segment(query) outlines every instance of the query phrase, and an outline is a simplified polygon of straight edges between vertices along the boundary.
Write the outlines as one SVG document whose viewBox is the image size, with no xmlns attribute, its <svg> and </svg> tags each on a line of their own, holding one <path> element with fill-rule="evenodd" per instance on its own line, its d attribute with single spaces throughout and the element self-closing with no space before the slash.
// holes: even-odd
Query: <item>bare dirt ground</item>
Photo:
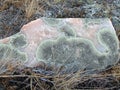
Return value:
<svg viewBox="0 0 120 90">
<path fill-rule="evenodd" d="M 75 18 L 110 18 L 112 22 L 118 36 L 119 38 L 120 32 L 120 0 L 0 0 L 0 39 L 7 37 L 16 33 L 19 32 L 21 27 L 25 24 L 31 21 L 41 17 L 66 18 L 70 18 L 68 17 Z M 98 71 L 89 72 L 90 74 L 83 77 L 80 75 L 82 75 L 84 71 L 80 72 L 81 71 L 78 72 L 66 75 L 61 75 L 57 74 L 53 76 L 52 75 L 51 73 L 53 73 L 53 68 L 44 67 L 41 71 L 41 66 L 39 66 L 32 68 L 18 69 L 20 68 L 13 67 L 10 65 L 6 65 L 7 69 L 8 68 L 7 72 L 3 73 L 0 77 L 0 90 L 58 90 L 77 89 L 81 89 L 110 90 L 119 90 L 120 88 L 120 64 L 118 63 L 117 65 L 103 71 L 98 72 Z"/>
</svg>

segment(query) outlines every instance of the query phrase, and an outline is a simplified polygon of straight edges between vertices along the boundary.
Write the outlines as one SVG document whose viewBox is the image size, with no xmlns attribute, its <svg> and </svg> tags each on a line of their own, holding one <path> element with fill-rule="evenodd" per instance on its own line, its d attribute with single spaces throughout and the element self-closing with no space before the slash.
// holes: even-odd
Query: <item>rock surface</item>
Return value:
<svg viewBox="0 0 120 90">
<path fill-rule="evenodd" d="M 96 69 L 98 70 L 105 69 L 107 66 L 116 64 L 118 61 L 118 48 L 119 50 L 118 40 L 114 29 L 110 20 L 108 19 L 92 19 L 72 18 L 67 18 L 63 19 L 57 18 L 59 19 L 49 18 L 41 18 L 26 24 L 28 25 L 24 25 L 20 32 L 10 37 L 0 40 L 0 59 L 3 60 L 7 58 L 12 59 L 10 60 L 22 61 L 26 66 L 31 67 L 32 67 L 40 61 L 50 65 L 60 66 L 64 66 L 65 67 L 64 71 L 71 72 L 78 70 L 89 69 Z"/>
</svg>

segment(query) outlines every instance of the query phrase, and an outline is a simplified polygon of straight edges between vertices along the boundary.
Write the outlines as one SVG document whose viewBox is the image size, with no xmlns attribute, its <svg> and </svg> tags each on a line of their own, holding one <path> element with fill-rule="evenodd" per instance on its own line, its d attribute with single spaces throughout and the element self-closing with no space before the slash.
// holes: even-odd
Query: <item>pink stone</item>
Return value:
<svg viewBox="0 0 120 90">
<path fill-rule="evenodd" d="M 33 21 L 23 26 L 21 30 L 18 34 L 19 35 L 24 35 L 26 39 L 27 43 L 27 45 L 22 48 L 16 48 L 22 52 L 25 52 L 27 56 L 27 60 L 24 64 L 27 66 L 33 67 L 34 66 L 38 63 L 38 61 L 36 57 L 36 52 L 38 48 L 38 47 L 43 41 L 48 40 L 53 40 L 59 38 L 57 37 L 65 36 L 66 31 L 61 31 L 61 28 L 64 26 L 68 25 L 69 29 L 67 30 L 72 29 L 75 33 L 74 37 L 80 38 L 84 38 L 90 40 L 94 45 L 99 52 L 105 52 L 106 48 L 98 41 L 98 32 L 105 29 L 110 30 L 108 31 L 112 33 L 116 36 L 115 31 L 110 20 L 108 19 L 90 19 L 74 18 L 56 19 L 52 19 L 47 21 L 47 18 L 42 18 Z M 5 43 L 9 44 L 10 40 L 16 35 L 13 35 L 13 36 L 0 40 L 0 43 Z M 66 36 L 67 37 L 73 37 L 71 36 Z M 57 21 L 53 22 L 55 21 L 53 20 L 59 20 Z M 117 48 L 119 47 L 117 46 L 116 46 Z M 68 34 L 70 33 L 69 31 Z"/>
</svg>

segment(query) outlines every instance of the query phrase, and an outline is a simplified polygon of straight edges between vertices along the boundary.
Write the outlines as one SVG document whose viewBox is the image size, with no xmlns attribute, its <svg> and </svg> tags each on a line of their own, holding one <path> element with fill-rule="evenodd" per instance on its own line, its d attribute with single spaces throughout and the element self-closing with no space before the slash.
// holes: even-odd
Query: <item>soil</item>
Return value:
<svg viewBox="0 0 120 90">
<path fill-rule="evenodd" d="M 10 36 L 20 31 L 21 27 L 27 23 L 38 18 L 42 17 L 63 18 L 110 18 L 117 33 L 120 39 L 120 0 L 0 0 L 0 39 Z M 41 71 L 41 67 L 27 68 L 25 68 L 21 70 L 18 68 L 13 68 L 9 71 L 6 72 L 1 75 L 0 80 L 0 90 L 51 90 L 67 90 L 67 88 L 78 89 L 97 89 L 101 90 L 105 89 L 110 90 L 119 90 L 120 88 L 120 67 L 119 63 L 115 66 L 107 70 L 95 73 L 90 75 L 86 77 L 80 77 L 80 72 L 77 72 L 70 75 L 62 75 L 62 76 L 58 74 L 53 76 L 50 73 L 53 71 L 48 69 L 46 74 L 46 69 Z"/>
</svg>

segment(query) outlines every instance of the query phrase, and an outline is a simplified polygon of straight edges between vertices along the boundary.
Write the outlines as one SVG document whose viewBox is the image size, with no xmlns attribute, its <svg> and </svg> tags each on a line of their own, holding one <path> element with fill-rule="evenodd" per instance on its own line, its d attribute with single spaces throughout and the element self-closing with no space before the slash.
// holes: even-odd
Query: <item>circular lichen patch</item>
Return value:
<svg viewBox="0 0 120 90">
<path fill-rule="evenodd" d="M 76 35 L 75 30 L 69 25 L 62 25 L 64 26 L 60 27 L 60 31 L 63 32 L 64 32 L 65 36 L 71 36 L 75 37 Z"/>
<path fill-rule="evenodd" d="M 41 43 L 37 51 L 37 59 L 41 61 L 41 60 L 47 63 L 54 64 L 54 63 L 58 65 L 65 65 L 67 69 L 71 68 L 69 66 L 73 67 L 77 65 L 78 69 L 82 68 L 83 69 L 87 67 L 87 65 L 88 65 L 93 63 L 98 65 L 92 68 L 100 68 L 100 67 L 98 60 L 98 52 L 95 51 L 93 46 L 91 42 L 89 40 L 85 39 L 77 38 L 72 38 L 62 37 L 56 40 L 48 40 Z M 98 64 L 93 62 L 93 60 L 97 60 L 95 61 L 98 62 Z"/>
<path fill-rule="evenodd" d="M 18 35 L 14 35 L 11 39 L 10 43 L 13 47 L 18 48 L 19 48 L 23 47 L 27 45 L 27 42 L 25 36 L 21 34 L 16 34 Z"/>
<path fill-rule="evenodd" d="M 101 30 L 103 31 L 99 32 L 98 38 L 100 39 L 100 43 L 107 47 L 108 48 L 108 52 L 101 53 L 101 52 L 97 50 L 92 42 L 92 41 L 89 40 L 84 38 L 72 37 L 61 37 L 55 40 L 46 40 L 41 43 L 38 48 L 37 51 L 36 55 L 38 60 L 43 61 L 46 63 L 58 65 L 64 65 L 66 68 L 66 70 L 71 69 L 73 69 L 70 67 L 76 67 L 79 69 L 77 70 L 87 69 L 85 68 L 92 70 L 90 69 L 95 69 L 99 70 L 101 69 L 105 69 L 107 66 L 116 64 L 118 61 L 118 40 L 116 38 L 115 34 L 112 33 L 108 30 Z"/>
<path fill-rule="evenodd" d="M 25 53 L 21 52 L 18 50 L 14 48 L 9 45 L 4 44 L 0 44 L 0 60 L 7 60 L 5 59 L 10 60 L 18 60 L 23 61 L 23 62 L 27 60 L 27 57 Z"/>
</svg>

